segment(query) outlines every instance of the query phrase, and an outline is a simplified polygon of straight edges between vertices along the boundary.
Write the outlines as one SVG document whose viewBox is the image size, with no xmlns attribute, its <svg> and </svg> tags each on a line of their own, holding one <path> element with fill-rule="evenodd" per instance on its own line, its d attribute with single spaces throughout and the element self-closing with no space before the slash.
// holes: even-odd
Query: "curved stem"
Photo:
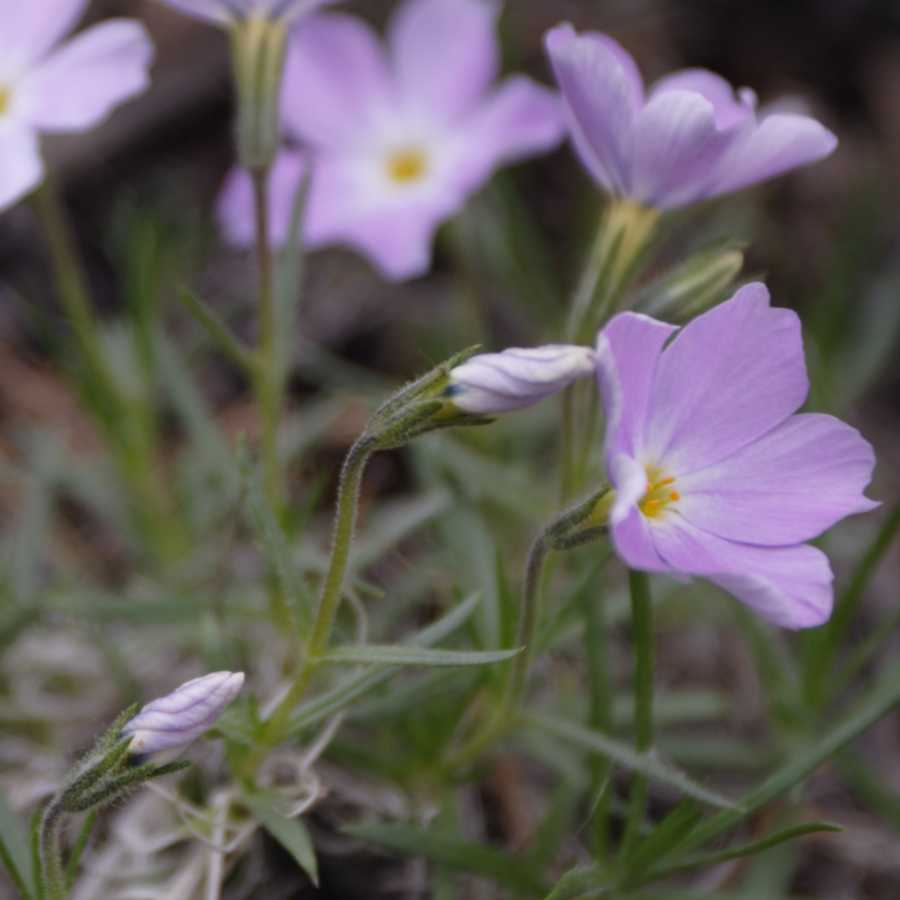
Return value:
<svg viewBox="0 0 900 900">
<path fill-rule="evenodd" d="M 635 749 L 644 754 L 651 749 L 654 741 L 653 698 L 654 645 L 652 607 L 647 573 L 629 570 L 629 583 L 631 603 L 633 638 L 635 657 L 634 692 Z M 646 810 L 648 791 L 648 782 L 646 776 L 636 775 L 632 782 L 631 793 L 622 846 L 623 858 L 628 853 L 638 839 Z"/>
<path fill-rule="evenodd" d="M 46 900 L 65 900 L 67 892 L 66 881 L 66 871 L 63 863 L 61 845 L 62 806 L 58 798 L 54 798 L 48 805 L 42 817 L 40 827 L 40 855 L 43 878 L 46 889 Z"/>
<path fill-rule="evenodd" d="M 341 470 L 328 569 L 322 587 L 303 662 L 292 685 L 265 723 L 258 746 L 248 759 L 244 775 L 251 775 L 268 750 L 280 741 L 287 730 L 291 713 L 305 692 L 328 646 L 340 603 L 356 522 L 360 489 L 365 467 L 375 447 L 375 439 L 365 434 L 350 448 Z"/>
</svg>

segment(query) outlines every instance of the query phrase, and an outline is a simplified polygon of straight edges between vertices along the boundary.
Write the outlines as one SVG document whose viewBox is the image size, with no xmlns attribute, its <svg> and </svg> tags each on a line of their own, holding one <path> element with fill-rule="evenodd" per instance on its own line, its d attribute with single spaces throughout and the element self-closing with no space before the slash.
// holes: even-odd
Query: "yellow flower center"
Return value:
<svg viewBox="0 0 900 900">
<path fill-rule="evenodd" d="M 7 87 L 1 84 L 0 85 L 0 115 L 6 114 L 11 104 L 12 98 L 11 90 Z"/>
<path fill-rule="evenodd" d="M 668 476 L 656 467 L 648 466 L 646 470 L 648 484 L 647 489 L 639 504 L 640 511 L 648 518 L 658 518 L 670 504 L 681 499 L 680 493 L 672 488 L 676 478 Z"/>
<path fill-rule="evenodd" d="M 398 150 L 391 153 L 386 162 L 387 173 L 392 181 L 399 184 L 407 184 L 421 180 L 426 173 L 428 166 L 428 159 L 424 150 L 417 147 L 411 147 Z"/>
</svg>

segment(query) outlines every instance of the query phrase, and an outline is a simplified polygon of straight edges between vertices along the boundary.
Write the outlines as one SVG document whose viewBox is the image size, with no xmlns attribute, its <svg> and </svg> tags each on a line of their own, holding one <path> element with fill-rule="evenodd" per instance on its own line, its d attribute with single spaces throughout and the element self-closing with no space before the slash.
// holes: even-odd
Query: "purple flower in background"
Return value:
<svg viewBox="0 0 900 900">
<path fill-rule="evenodd" d="M 278 155 L 269 174 L 269 229 L 272 242 L 279 246 L 283 245 L 288 237 L 298 191 L 307 168 L 304 157 L 295 151 L 284 150 Z M 237 246 L 251 246 L 255 239 L 254 200 L 251 179 L 245 170 L 236 167 L 229 174 L 219 196 L 217 213 L 221 229 L 227 241 Z"/>
<path fill-rule="evenodd" d="M 506 412 L 530 406 L 564 389 L 578 378 L 595 373 L 595 352 L 589 347 L 564 344 L 554 344 L 533 348 L 510 348 L 499 353 L 480 354 L 472 357 L 451 371 L 447 393 L 456 407 L 470 413 L 491 414 Z"/>
<path fill-rule="evenodd" d="M 662 78 L 645 94 L 642 78 L 631 56 L 614 39 L 600 33 L 577 34 L 571 25 L 565 23 L 547 32 L 546 46 L 562 92 L 572 139 L 580 158 L 594 179 L 610 193 L 659 209 L 674 208 L 743 188 L 828 156 L 838 144 L 834 135 L 814 119 L 799 114 L 775 113 L 758 117 L 754 92 L 744 88 L 736 94 L 722 77 L 702 69 L 687 69 Z"/>
<path fill-rule="evenodd" d="M 294 20 L 336 0 L 162 0 L 168 4 L 187 14 L 210 21 L 225 24 L 255 16 L 269 19 Z"/>
<path fill-rule="evenodd" d="M 854 429 L 827 414 L 794 414 L 807 397 L 808 385 L 799 320 L 791 310 L 770 307 L 766 286 L 756 283 L 742 288 L 729 300 L 692 321 L 670 341 L 677 328 L 637 313 L 616 315 L 597 338 L 598 373 L 608 418 L 606 465 L 616 495 L 610 518 L 613 542 L 620 557 L 633 569 L 706 577 L 777 624 L 791 628 L 811 627 L 828 620 L 832 604 L 832 574 L 825 554 L 806 543 L 846 516 L 878 506 L 863 495 L 874 465 L 873 448 Z"/>
<path fill-rule="evenodd" d="M 209 674 L 186 682 L 167 695 L 148 703 L 122 729 L 122 736 L 131 736 L 130 751 L 137 754 L 150 754 L 186 746 L 212 727 L 225 709 L 242 689 L 245 674 L 223 671 Z"/>
<path fill-rule="evenodd" d="M 499 66 L 499 51 L 495 35 L 496 4 L 480 0 L 406 0 L 389 23 L 386 48 L 364 22 L 342 14 L 311 17 L 292 37 L 285 73 L 282 113 L 288 134 L 306 146 L 313 167 L 304 236 L 308 247 L 345 242 L 368 256 L 389 279 L 405 279 L 425 272 L 430 264 L 432 236 L 440 223 L 458 211 L 499 165 L 548 150 L 563 138 L 563 121 L 557 95 L 525 77 L 515 76 L 492 88 Z M 235 222 L 236 217 L 249 218 L 253 209 L 224 201 L 222 209 L 226 235 L 249 234 L 249 227 Z M 272 179 L 271 195 L 289 192 L 296 183 L 295 172 L 283 165 Z"/>
<path fill-rule="evenodd" d="M 44 176 L 38 138 L 40 133 L 84 131 L 100 123 L 116 106 L 145 89 L 154 48 L 140 23 L 123 19 L 107 21 L 86 30 L 60 46 L 56 46 L 83 14 L 88 0 L 9 0 L 0 4 L 0 209 L 7 207 L 36 187 Z"/>
</svg>

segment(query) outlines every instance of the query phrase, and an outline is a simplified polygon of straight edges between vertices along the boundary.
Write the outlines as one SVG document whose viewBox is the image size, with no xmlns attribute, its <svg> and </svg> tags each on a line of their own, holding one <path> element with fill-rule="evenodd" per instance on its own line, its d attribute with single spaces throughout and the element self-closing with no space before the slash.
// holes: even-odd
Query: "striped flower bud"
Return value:
<svg viewBox="0 0 900 900">
<path fill-rule="evenodd" d="M 502 352 L 476 355 L 452 370 L 446 393 L 456 407 L 470 413 L 493 414 L 524 408 L 561 391 L 578 378 L 595 374 L 595 354 L 591 348 L 577 345 L 552 344 L 534 348 L 511 348 Z"/>
<path fill-rule="evenodd" d="M 244 674 L 222 671 L 205 675 L 186 682 L 170 693 L 147 704 L 122 729 L 122 736 L 131 736 L 130 752 L 144 755 L 186 746 L 192 742 L 213 726 L 226 707 L 240 693 L 244 680 Z"/>
</svg>

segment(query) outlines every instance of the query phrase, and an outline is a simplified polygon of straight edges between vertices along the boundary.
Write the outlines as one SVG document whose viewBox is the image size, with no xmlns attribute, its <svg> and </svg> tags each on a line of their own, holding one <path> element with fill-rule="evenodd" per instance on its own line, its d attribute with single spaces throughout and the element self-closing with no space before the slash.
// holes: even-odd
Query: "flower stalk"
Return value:
<svg viewBox="0 0 900 900">
<path fill-rule="evenodd" d="M 632 619 L 632 636 L 635 656 L 634 693 L 635 749 L 640 753 L 647 753 L 652 749 L 654 738 L 653 698 L 654 652 L 653 617 L 648 574 L 630 569 L 628 574 Z M 645 775 L 637 774 L 633 778 L 623 839 L 622 856 L 626 857 L 638 839 L 646 811 L 648 792 L 648 781 Z"/>
</svg>

